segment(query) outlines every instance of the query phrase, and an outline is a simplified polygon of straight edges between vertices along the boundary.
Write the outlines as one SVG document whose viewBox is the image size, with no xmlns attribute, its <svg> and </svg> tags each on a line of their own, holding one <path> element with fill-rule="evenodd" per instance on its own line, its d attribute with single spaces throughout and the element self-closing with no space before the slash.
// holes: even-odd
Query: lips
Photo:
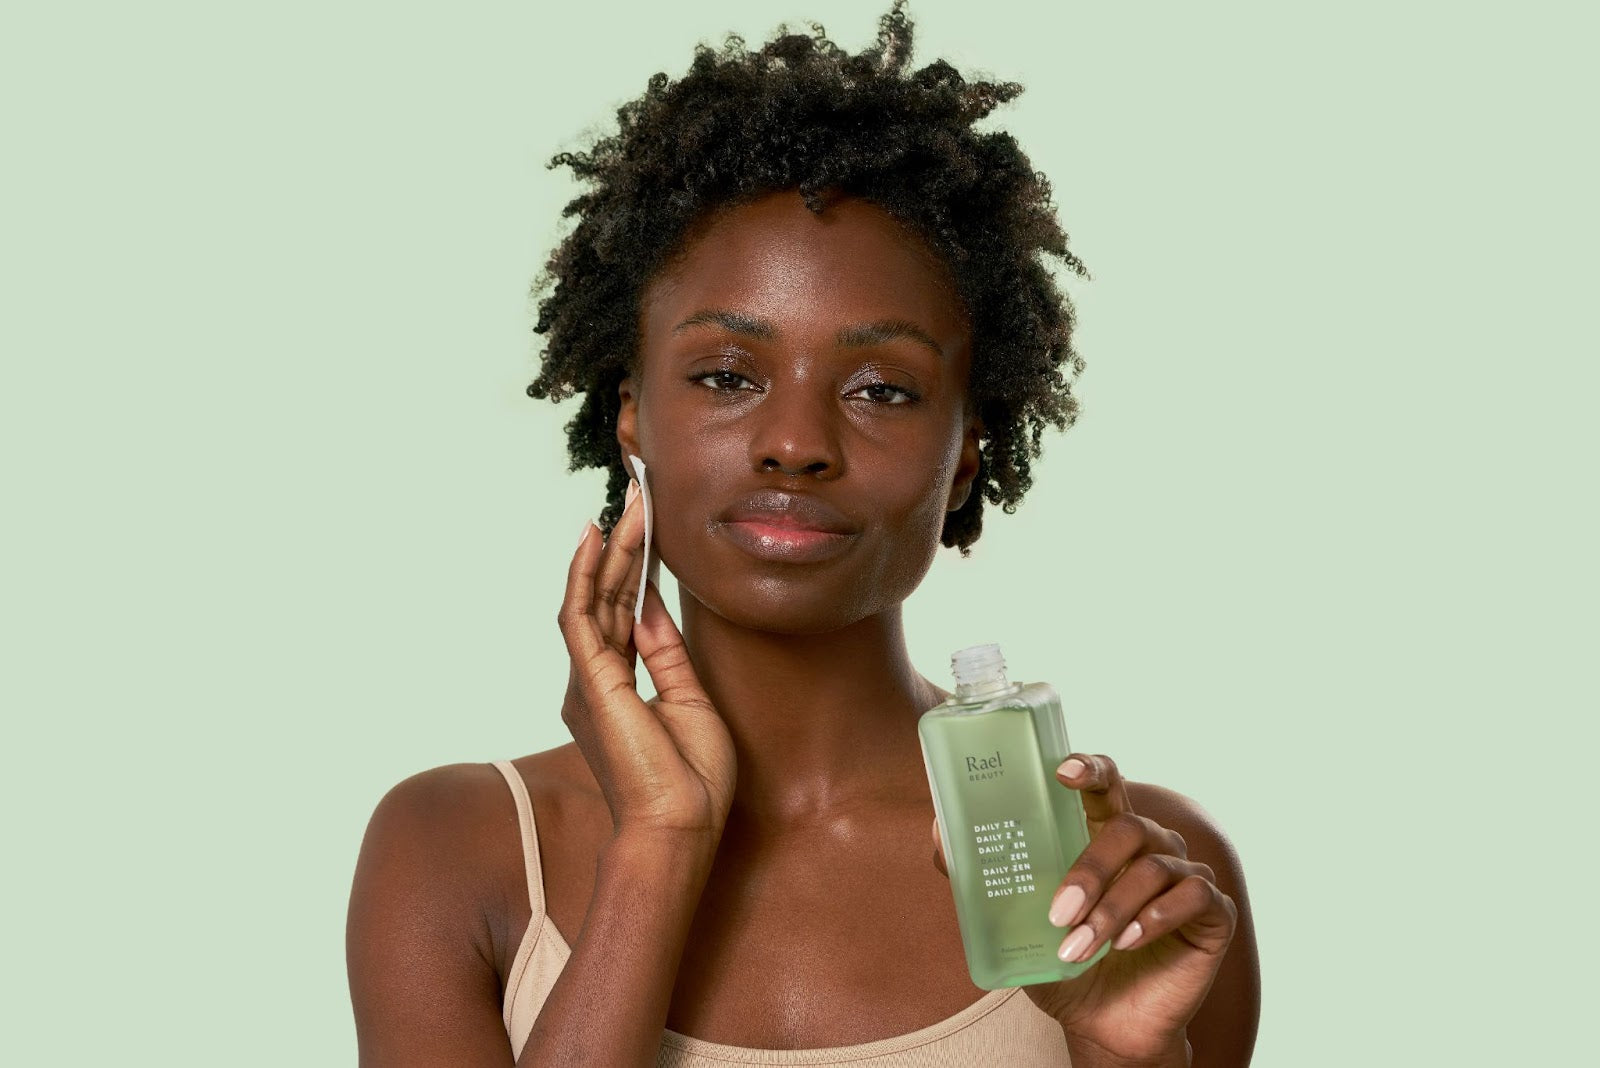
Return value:
<svg viewBox="0 0 1600 1068">
<path fill-rule="evenodd" d="M 832 558 L 850 547 L 860 529 L 838 510 L 816 498 L 779 490 L 761 490 L 743 497 L 720 516 L 720 529 L 736 544 L 752 555 L 763 559 L 790 562 L 809 562 Z"/>
<path fill-rule="evenodd" d="M 720 516 L 721 521 L 732 523 L 746 522 L 784 529 L 842 534 L 857 533 L 858 527 L 839 511 L 817 498 L 780 490 L 760 490 L 742 498 Z"/>
</svg>

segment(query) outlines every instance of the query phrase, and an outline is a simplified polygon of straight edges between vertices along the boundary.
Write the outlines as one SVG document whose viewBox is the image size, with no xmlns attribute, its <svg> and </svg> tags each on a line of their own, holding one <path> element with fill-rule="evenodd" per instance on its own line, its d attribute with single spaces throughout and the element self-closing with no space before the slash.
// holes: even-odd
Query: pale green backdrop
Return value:
<svg viewBox="0 0 1600 1068">
<path fill-rule="evenodd" d="M 561 409 L 523 396 L 537 357 L 527 292 L 574 188 L 543 161 L 597 129 L 658 70 L 681 75 L 696 40 L 765 39 L 781 20 L 817 18 L 848 48 L 867 44 L 882 6 L 831 0 L 699 0 L 686 4 L 280 2 L 61 6 L 8 16 L 4 45 L 4 352 L 6 885 L 4 1063 L 353 1064 L 355 1048 L 342 956 L 346 898 L 365 819 L 389 785 L 431 765 L 517 756 L 566 741 L 557 710 L 567 671 L 554 618 L 571 543 L 601 500 L 598 474 L 565 475 Z M 1259 927 L 1266 994 L 1257 1065 L 1549 1064 L 1578 1050 L 1595 868 L 1587 839 L 1595 622 L 1594 29 L 1577 4 L 1101 4 L 914 0 L 922 63 L 938 56 L 1030 87 L 998 116 L 1052 181 L 1063 221 L 1096 280 L 1070 288 L 1080 306 L 1083 418 L 1069 434 L 1048 436 L 1035 490 L 1015 516 L 993 515 L 971 560 L 946 553 L 907 609 L 915 662 L 941 680 L 953 647 L 999 640 L 1017 675 L 1062 688 L 1074 742 L 1201 801 L 1231 834 L 1245 862 Z"/>
</svg>

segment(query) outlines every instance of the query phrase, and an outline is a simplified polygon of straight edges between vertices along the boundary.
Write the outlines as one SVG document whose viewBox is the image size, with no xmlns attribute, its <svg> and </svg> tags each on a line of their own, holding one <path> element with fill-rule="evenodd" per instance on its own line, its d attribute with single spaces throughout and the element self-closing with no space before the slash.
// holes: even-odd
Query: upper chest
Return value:
<svg viewBox="0 0 1600 1068">
<path fill-rule="evenodd" d="M 933 814 L 909 808 L 862 821 L 802 828 L 756 845 L 726 834 L 692 922 L 675 982 L 665 1027 L 694 1038 L 736 1046 L 781 1049 L 852 1045 L 917 1031 L 955 1015 L 985 995 L 968 976 L 948 880 L 933 866 L 928 826 Z M 548 917 L 570 947 L 577 941 L 593 894 L 596 861 L 613 828 L 603 800 L 547 788 L 549 779 L 532 788 Z M 528 911 L 526 900 L 512 923 L 502 975 L 526 927 Z"/>
<path fill-rule="evenodd" d="M 682 1034 L 731 1045 L 770 1048 L 812 1048 L 863 1043 L 916 1031 L 953 1016 L 985 995 L 969 978 L 948 882 L 930 861 L 927 831 L 890 823 L 872 843 L 840 843 L 804 839 L 758 856 L 731 856 L 713 872 L 700 901 L 678 973 L 666 1026 Z"/>
</svg>

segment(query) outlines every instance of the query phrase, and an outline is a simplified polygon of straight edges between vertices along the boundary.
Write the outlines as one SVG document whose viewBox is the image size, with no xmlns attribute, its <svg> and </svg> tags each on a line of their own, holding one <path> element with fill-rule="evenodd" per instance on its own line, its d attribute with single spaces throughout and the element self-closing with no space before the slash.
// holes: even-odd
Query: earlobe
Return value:
<svg viewBox="0 0 1600 1068">
<path fill-rule="evenodd" d="M 968 500 L 981 465 L 981 445 L 983 430 L 981 423 L 974 421 L 969 426 L 963 442 L 957 470 L 953 480 L 946 512 L 955 512 L 964 506 Z"/>
<path fill-rule="evenodd" d="M 638 394 L 633 380 L 630 376 L 624 378 L 619 384 L 618 389 L 620 405 L 617 417 L 616 438 L 622 453 L 622 463 L 624 470 L 631 471 L 626 458 L 630 455 L 643 455 L 638 443 L 637 422 Z"/>
</svg>

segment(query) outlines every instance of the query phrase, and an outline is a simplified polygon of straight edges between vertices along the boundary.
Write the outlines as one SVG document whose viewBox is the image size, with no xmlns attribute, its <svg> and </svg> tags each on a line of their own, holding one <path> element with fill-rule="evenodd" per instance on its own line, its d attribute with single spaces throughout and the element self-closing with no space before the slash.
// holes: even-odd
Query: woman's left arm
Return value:
<svg viewBox="0 0 1600 1068">
<path fill-rule="evenodd" d="M 1228 840 L 1198 805 L 1174 791 L 1126 781 L 1110 756 L 1074 753 L 1056 771 L 1058 781 L 1081 795 L 1091 842 L 1071 866 L 1052 900 L 1052 921 L 1063 927 L 1062 959 L 1084 961 L 1110 942 L 1113 951 L 1078 978 L 1026 986 L 1032 1000 L 1062 1023 L 1074 1064 L 1084 1068 L 1239 1068 L 1249 1064 L 1259 1013 L 1259 966 L 1241 866 Z"/>
<path fill-rule="evenodd" d="M 1249 1064 L 1258 1031 L 1261 994 L 1259 959 L 1255 932 L 1242 866 L 1231 842 L 1203 808 L 1184 795 L 1151 783 L 1127 782 L 1128 796 L 1134 811 L 1178 833 L 1186 843 L 1189 858 L 1207 864 L 1214 873 L 1216 886 L 1231 898 L 1238 910 L 1237 927 L 1208 994 L 1187 1028 L 1193 1068 L 1238 1068 Z"/>
<path fill-rule="evenodd" d="M 1244 1068 L 1250 1063 L 1259 1019 L 1260 979 L 1254 927 L 1241 866 L 1231 843 L 1203 809 L 1183 795 L 1158 786 L 1124 781 L 1114 761 L 1103 755 L 1074 754 L 1057 769 L 1058 781 L 1081 794 L 1091 839 L 1052 898 L 1054 922 L 1063 925 L 1065 959 L 1086 960 L 1108 942 L 1118 948 L 1077 978 L 1024 986 L 1032 1001 L 1062 1024 L 1075 1068 Z M 934 863 L 946 873 L 937 818 L 933 821 Z"/>
</svg>

